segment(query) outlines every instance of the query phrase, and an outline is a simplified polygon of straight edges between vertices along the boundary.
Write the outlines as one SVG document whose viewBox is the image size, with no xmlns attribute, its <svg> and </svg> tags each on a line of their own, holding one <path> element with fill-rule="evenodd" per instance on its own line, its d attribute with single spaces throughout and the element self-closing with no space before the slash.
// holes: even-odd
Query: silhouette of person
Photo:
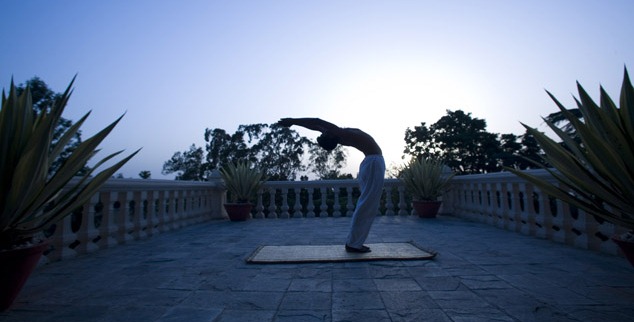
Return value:
<svg viewBox="0 0 634 322">
<path fill-rule="evenodd" d="M 385 169 L 385 164 L 381 149 L 374 139 L 368 134 L 356 128 L 342 128 L 336 125 L 318 118 L 281 118 L 277 124 L 287 127 L 295 125 L 323 133 L 317 139 L 318 144 L 323 148 L 330 151 L 339 144 L 353 147 L 364 153 L 365 157 L 360 165 L 358 176 L 361 194 L 358 200 L 352 217 L 350 230 L 345 247 L 346 252 L 364 253 L 371 252 L 370 248 L 363 244 L 366 240 L 377 212 L 383 188 Z"/>
</svg>

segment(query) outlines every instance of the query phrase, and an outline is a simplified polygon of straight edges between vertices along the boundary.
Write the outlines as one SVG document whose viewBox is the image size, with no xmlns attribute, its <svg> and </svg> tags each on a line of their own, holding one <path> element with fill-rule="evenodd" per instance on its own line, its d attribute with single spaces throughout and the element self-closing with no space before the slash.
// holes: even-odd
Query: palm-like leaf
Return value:
<svg viewBox="0 0 634 322">
<path fill-rule="evenodd" d="M 444 193 L 448 186 L 451 179 L 454 177 L 455 173 L 444 173 L 445 165 L 440 160 L 420 158 L 411 161 L 400 173 L 400 178 L 404 183 L 406 187 L 416 200 L 428 200 L 435 201 Z"/>
<path fill-rule="evenodd" d="M 573 128 L 580 141 L 575 141 L 571 136 L 556 128 L 553 123 L 545 119 L 549 126 L 562 141 L 562 145 L 535 129 L 523 124 L 536 139 L 545 153 L 545 161 L 555 169 L 546 168 L 543 164 L 538 164 L 549 171 L 556 180 L 554 184 L 514 169 L 508 170 L 536 185 L 546 193 L 596 216 L 629 229 L 634 229 L 634 90 L 625 69 L 621 91 L 619 108 L 601 87 L 600 92 L 600 106 L 595 103 L 579 83 L 577 84 L 579 95 L 577 105 L 583 116 L 583 122 L 568 111 L 548 92 Z"/>
<path fill-rule="evenodd" d="M 235 163 L 227 163 L 219 170 L 225 184 L 226 189 L 229 191 L 231 199 L 235 202 L 244 203 L 249 202 L 253 198 L 264 182 L 266 180 L 263 172 L 258 169 L 251 166 L 250 162 L 243 161 L 239 161 Z"/>
<path fill-rule="evenodd" d="M 74 179 L 96 153 L 98 146 L 118 123 L 121 117 L 93 136 L 81 143 L 55 173 L 49 175 L 49 169 L 54 161 L 61 153 L 69 140 L 75 135 L 90 113 L 88 113 L 63 133 L 55 147 L 51 147 L 55 130 L 72 92 L 73 79 L 66 90 L 50 109 L 36 113 L 33 108 L 30 90 L 28 87 L 19 97 L 12 81 L 8 97 L 3 91 L 0 115 L 0 151 L 3 155 L 0 166 L 0 248 L 8 248 L 21 239 L 26 239 L 67 215 L 82 205 L 97 192 L 103 183 L 136 154 L 138 150 L 117 163 L 93 176 L 96 168 L 120 153 L 118 152 L 108 155 L 82 177 Z"/>
</svg>

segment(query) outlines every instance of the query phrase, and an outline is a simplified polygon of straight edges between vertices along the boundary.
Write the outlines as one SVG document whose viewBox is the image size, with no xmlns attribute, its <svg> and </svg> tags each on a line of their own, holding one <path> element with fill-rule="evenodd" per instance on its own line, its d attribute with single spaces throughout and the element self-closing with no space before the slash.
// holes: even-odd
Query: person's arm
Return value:
<svg viewBox="0 0 634 322">
<path fill-rule="evenodd" d="M 336 135 L 342 129 L 336 125 L 318 118 L 283 118 L 277 123 L 283 126 L 289 127 L 293 125 L 301 126 L 311 130 L 318 131 L 324 133 L 328 133 Z"/>
<path fill-rule="evenodd" d="M 336 125 L 318 118 L 283 118 L 278 121 L 279 125 L 287 127 L 294 125 L 302 126 L 311 130 L 319 131 L 326 135 L 333 136 L 339 138 L 338 143 L 342 145 L 354 147 L 367 155 L 376 154 L 382 154 L 381 149 L 372 137 L 366 133 L 358 129 L 341 128 Z"/>
</svg>

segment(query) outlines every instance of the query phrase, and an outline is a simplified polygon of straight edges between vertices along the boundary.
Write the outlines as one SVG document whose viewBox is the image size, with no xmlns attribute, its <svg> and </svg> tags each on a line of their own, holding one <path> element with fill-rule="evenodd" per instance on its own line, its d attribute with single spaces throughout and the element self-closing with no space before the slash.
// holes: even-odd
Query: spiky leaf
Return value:
<svg viewBox="0 0 634 322">
<path fill-rule="evenodd" d="M 34 112 L 30 89 L 28 86 L 22 94 L 18 95 L 12 80 L 8 96 L 3 91 L 0 115 L 0 152 L 2 156 L 0 163 L 0 249 L 9 248 L 20 239 L 26 239 L 69 214 L 91 198 L 108 178 L 136 154 L 138 150 L 117 163 L 93 176 L 93 171 L 104 162 L 111 159 L 121 152 L 112 154 L 99 161 L 96 166 L 82 177 L 74 179 L 80 170 L 84 169 L 88 161 L 96 154 L 98 146 L 116 125 L 121 117 L 93 136 L 78 145 L 61 166 L 53 173 L 49 175 L 49 169 L 71 137 L 75 135 L 90 113 L 88 113 L 62 134 L 56 146 L 52 147 L 54 132 L 72 92 L 73 79 L 65 91 L 50 109 L 43 109 L 38 113 Z"/>
<path fill-rule="evenodd" d="M 579 95 L 577 105 L 583 116 L 583 121 L 568 112 L 566 108 L 548 92 L 570 124 L 574 127 L 577 138 L 572 137 L 545 120 L 549 126 L 561 140 L 560 144 L 533 128 L 523 124 L 536 139 L 545 154 L 545 161 L 554 168 L 547 168 L 544 163 L 539 165 L 551 173 L 556 180 L 556 184 L 518 170 L 506 168 L 510 171 L 532 183 L 548 194 L 583 210 L 588 213 L 629 229 L 634 229 L 634 163 L 634 91 L 626 68 L 618 107 L 601 87 L 600 92 L 600 105 L 596 104 L 580 84 L 577 84 Z"/>
<path fill-rule="evenodd" d="M 417 200 L 428 200 L 435 201 L 445 192 L 451 180 L 455 175 L 455 173 L 449 173 L 444 170 L 448 169 L 440 160 L 422 158 L 412 160 L 401 172 L 399 177 L 404 183 L 407 189 L 413 196 Z"/>
<path fill-rule="evenodd" d="M 250 162 L 241 160 L 235 163 L 227 163 L 219 170 L 224 182 L 226 188 L 229 192 L 232 201 L 241 203 L 245 203 L 251 201 L 266 179 L 263 172 L 256 168 L 252 167 Z"/>
</svg>

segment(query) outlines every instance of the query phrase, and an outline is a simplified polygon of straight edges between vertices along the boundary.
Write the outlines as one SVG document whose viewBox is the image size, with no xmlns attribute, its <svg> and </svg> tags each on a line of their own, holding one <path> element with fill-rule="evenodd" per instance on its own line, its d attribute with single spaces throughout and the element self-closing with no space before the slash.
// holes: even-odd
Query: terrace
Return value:
<svg viewBox="0 0 634 322">
<path fill-rule="evenodd" d="M 630 321 L 634 315 L 634 271 L 608 237 L 623 230 L 548 198 L 537 189 L 508 173 L 456 177 L 438 218 L 423 220 L 411 213 L 403 187 L 397 180 L 387 180 L 380 215 L 376 220 L 368 240 L 373 243 L 413 241 L 438 252 L 436 259 L 424 261 L 387 261 L 307 264 L 247 264 L 244 260 L 258 245 L 339 244 L 347 232 L 355 181 L 271 182 L 259 197 L 253 220 L 245 222 L 230 222 L 224 218 L 222 207 L 224 194 L 218 182 L 193 183 L 153 180 L 112 180 L 84 208 L 51 230 L 52 247 L 30 279 L 11 310 L 0 314 L 0 321 L 489 321 Z M 332 205 L 321 202 L 323 196 L 331 196 L 335 201 Z M 282 206 L 266 203 L 274 199 L 282 200 Z"/>
</svg>

